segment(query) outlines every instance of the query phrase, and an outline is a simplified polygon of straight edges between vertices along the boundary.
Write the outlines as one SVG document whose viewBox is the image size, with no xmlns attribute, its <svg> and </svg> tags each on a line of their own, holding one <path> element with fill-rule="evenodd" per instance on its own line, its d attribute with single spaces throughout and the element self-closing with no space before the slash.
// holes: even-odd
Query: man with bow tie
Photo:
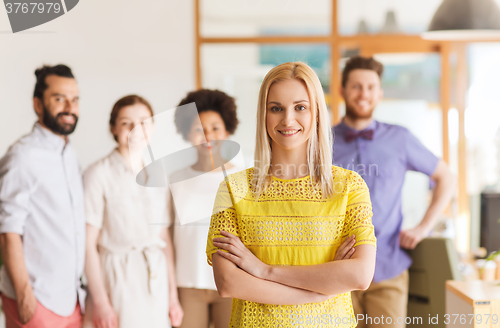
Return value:
<svg viewBox="0 0 500 328">
<path fill-rule="evenodd" d="M 372 221 L 377 239 L 377 249 L 375 275 L 371 285 L 366 291 L 356 291 L 352 293 L 353 304 L 356 315 L 364 313 L 364 318 L 392 317 L 393 327 L 403 327 L 406 315 L 408 295 L 408 270 L 412 261 L 404 249 L 413 249 L 423 238 L 427 237 L 445 209 L 452 197 L 455 185 L 455 179 L 445 162 L 434 155 L 414 136 L 405 127 L 378 122 L 372 118 L 373 111 L 382 98 L 381 78 L 383 71 L 383 65 L 372 58 L 354 57 L 348 60 L 342 74 L 342 83 L 341 92 L 346 104 L 346 114 L 341 123 L 334 127 L 334 141 L 333 164 L 358 172 L 363 177 L 369 188 L 373 209 Z M 413 229 L 402 231 L 402 217 L 401 193 L 406 171 L 408 170 L 421 172 L 429 176 L 435 183 L 431 204 L 419 225 Z M 375 327 L 369 321 L 360 320 L 357 327 Z M 397 323 L 398 317 L 403 319 L 402 325 Z"/>
</svg>

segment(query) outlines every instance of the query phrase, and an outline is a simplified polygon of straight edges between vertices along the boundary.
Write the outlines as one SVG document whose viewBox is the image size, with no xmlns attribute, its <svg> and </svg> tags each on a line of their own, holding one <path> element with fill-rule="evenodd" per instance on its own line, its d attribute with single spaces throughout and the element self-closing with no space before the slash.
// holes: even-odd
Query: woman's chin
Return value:
<svg viewBox="0 0 500 328">
<path fill-rule="evenodd" d="M 127 145 L 127 146 L 131 152 L 140 152 L 145 150 L 147 146 L 148 145 L 144 142 L 129 142 Z"/>
<path fill-rule="evenodd" d="M 209 154 L 211 150 L 212 152 L 212 153 L 216 152 L 220 149 L 218 148 L 220 147 L 212 145 L 211 147 L 208 147 L 208 144 L 201 144 L 194 146 L 197 148 L 198 152 L 205 153 Z"/>
<path fill-rule="evenodd" d="M 307 140 L 296 140 L 292 141 L 274 142 L 274 147 L 278 147 L 282 149 L 287 151 L 300 150 L 307 146 Z"/>
</svg>

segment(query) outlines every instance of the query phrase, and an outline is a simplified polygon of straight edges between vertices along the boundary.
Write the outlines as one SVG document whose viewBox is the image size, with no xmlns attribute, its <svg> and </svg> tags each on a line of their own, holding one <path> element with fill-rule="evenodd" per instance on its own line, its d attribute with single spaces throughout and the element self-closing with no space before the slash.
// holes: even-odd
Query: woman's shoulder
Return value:
<svg viewBox="0 0 500 328">
<path fill-rule="evenodd" d="M 334 180 L 334 184 L 338 184 L 341 183 L 345 184 L 348 189 L 352 189 L 352 188 L 357 186 L 361 187 L 366 185 L 363 178 L 357 172 L 347 169 L 338 166 L 332 165 L 332 175 Z"/>
<path fill-rule="evenodd" d="M 169 181 L 172 182 L 180 181 L 194 177 L 196 175 L 194 170 L 190 167 L 192 166 L 188 166 L 174 172 L 169 175 Z"/>
<path fill-rule="evenodd" d="M 235 167 L 230 170 L 234 172 L 234 173 L 229 174 L 227 177 L 230 183 L 242 183 L 242 182 L 246 183 L 252 179 L 254 171 L 254 168 L 244 169 L 237 171 L 238 169 L 239 168 Z"/>
<path fill-rule="evenodd" d="M 358 174 L 356 172 L 343 168 L 339 166 L 332 165 L 331 167 L 332 173 L 334 180 L 343 179 L 347 179 L 351 177 L 353 173 L 354 174 Z"/>
<path fill-rule="evenodd" d="M 90 177 L 94 177 L 99 176 L 103 174 L 105 175 L 106 174 L 106 170 L 110 168 L 111 164 L 111 159 L 116 150 L 114 150 L 114 151 L 102 158 L 89 165 L 85 171 L 84 172 L 83 176 L 88 178 Z"/>
<path fill-rule="evenodd" d="M 248 169 L 244 169 L 228 175 L 226 179 L 221 182 L 222 189 L 227 188 L 228 183 L 230 188 L 229 192 L 234 196 L 232 197 L 239 199 L 243 199 L 247 195 L 250 190 L 251 186 L 254 169 L 250 168 Z"/>
</svg>

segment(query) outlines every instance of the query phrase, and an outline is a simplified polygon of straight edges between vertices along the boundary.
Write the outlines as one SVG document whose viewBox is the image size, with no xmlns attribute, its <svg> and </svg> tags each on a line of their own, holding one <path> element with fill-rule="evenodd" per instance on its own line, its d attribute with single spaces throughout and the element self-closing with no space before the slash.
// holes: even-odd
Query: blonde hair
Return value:
<svg viewBox="0 0 500 328">
<path fill-rule="evenodd" d="M 306 64 L 302 62 L 289 62 L 277 66 L 270 70 L 263 80 L 259 94 L 257 117 L 255 160 L 253 183 L 257 199 L 271 183 L 271 172 L 270 174 L 272 152 L 271 147 L 271 139 L 268 134 L 266 120 L 267 99 L 270 87 L 275 83 L 292 79 L 296 79 L 304 83 L 307 89 L 313 115 L 313 121 L 318 124 L 312 124 L 311 133 L 307 147 L 307 160 L 311 183 L 315 189 L 320 188 L 325 199 L 329 197 L 334 193 L 332 171 L 332 132 L 324 95 L 320 81 L 315 72 Z"/>
</svg>

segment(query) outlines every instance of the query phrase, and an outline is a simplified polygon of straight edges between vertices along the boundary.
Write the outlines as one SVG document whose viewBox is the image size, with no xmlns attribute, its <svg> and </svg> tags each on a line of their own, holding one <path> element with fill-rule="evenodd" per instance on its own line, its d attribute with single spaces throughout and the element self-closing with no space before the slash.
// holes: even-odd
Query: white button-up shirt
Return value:
<svg viewBox="0 0 500 328">
<path fill-rule="evenodd" d="M 16 233 L 22 236 L 25 262 L 35 297 L 45 307 L 60 316 L 70 316 L 74 311 L 77 300 L 84 306 L 85 293 L 81 288 L 80 279 L 83 271 L 85 251 L 85 223 L 82 180 L 77 157 L 73 148 L 60 137 L 36 123 L 31 133 L 23 137 L 10 147 L 6 154 L 0 161 L 0 233 Z M 4 265 L 0 271 L 0 291 L 10 298 L 15 299 L 16 295 Z"/>
</svg>

